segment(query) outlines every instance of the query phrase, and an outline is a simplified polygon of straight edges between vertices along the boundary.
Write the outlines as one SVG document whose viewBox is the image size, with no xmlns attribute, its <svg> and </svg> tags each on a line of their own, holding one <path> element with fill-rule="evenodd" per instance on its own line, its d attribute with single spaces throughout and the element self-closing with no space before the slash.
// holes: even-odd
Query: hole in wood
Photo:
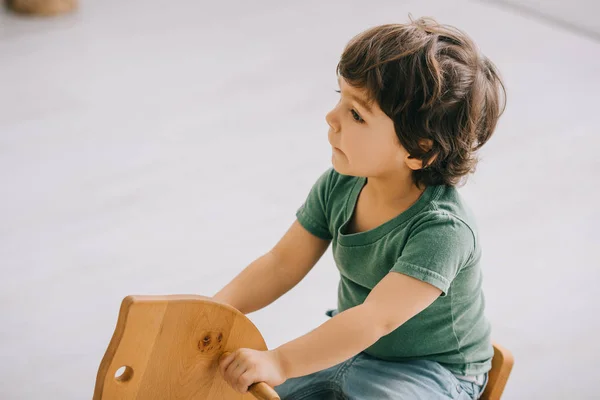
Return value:
<svg viewBox="0 0 600 400">
<path fill-rule="evenodd" d="M 127 366 L 122 366 L 116 371 L 115 375 L 115 379 L 120 382 L 125 382 L 130 381 L 133 375 L 133 370 L 131 367 Z"/>
</svg>

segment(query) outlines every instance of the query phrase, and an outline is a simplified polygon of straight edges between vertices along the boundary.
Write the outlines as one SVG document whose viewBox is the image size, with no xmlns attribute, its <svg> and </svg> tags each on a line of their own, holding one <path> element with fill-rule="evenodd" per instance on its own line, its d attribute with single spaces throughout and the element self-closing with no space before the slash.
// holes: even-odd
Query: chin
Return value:
<svg viewBox="0 0 600 400">
<path fill-rule="evenodd" d="M 359 176 L 349 168 L 348 167 L 344 165 L 340 165 L 341 163 L 333 161 L 332 166 L 335 171 L 341 175 L 350 176 Z"/>
<path fill-rule="evenodd" d="M 344 168 L 342 167 L 344 166 L 340 167 L 339 163 L 336 163 L 333 159 L 332 162 L 332 166 L 334 170 L 338 173 L 342 175 L 346 175 L 346 172 Z"/>
</svg>

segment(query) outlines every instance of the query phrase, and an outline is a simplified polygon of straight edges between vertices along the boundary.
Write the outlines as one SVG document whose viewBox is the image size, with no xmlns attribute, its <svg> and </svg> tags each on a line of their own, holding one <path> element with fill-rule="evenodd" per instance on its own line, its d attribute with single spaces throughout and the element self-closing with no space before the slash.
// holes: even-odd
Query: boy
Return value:
<svg viewBox="0 0 600 400">
<path fill-rule="evenodd" d="M 489 322 L 485 319 L 479 244 L 475 221 L 456 188 L 478 163 L 474 153 L 488 141 L 503 110 L 504 88 L 494 65 L 478 51 L 474 43 L 463 32 L 425 17 L 406 24 L 386 24 L 363 31 L 348 43 L 337 67 L 340 101 L 327 115 L 333 166 L 318 179 L 297 214 L 297 220 L 272 250 L 252 263 L 214 297 L 248 314 L 266 306 L 295 286 L 311 269 L 330 245 L 340 274 L 337 309 L 328 313 L 332 318 L 304 336 L 267 352 L 241 348 L 220 362 L 221 373 L 234 388 L 243 393 L 254 382 L 263 381 L 273 386 L 283 399 L 407 399 L 477 399 L 483 391 L 493 355 Z"/>
</svg>

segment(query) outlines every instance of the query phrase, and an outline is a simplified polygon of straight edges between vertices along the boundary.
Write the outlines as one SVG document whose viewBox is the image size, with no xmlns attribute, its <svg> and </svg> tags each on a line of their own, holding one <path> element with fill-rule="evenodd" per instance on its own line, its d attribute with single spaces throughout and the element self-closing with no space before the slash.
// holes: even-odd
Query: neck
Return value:
<svg viewBox="0 0 600 400">
<path fill-rule="evenodd" d="M 414 183 L 412 179 L 412 171 L 375 177 L 367 177 L 367 183 L 364 190 L 368 192 L 373 201 L 383 207 L 407 207 L 415 203 L 424 191 L 425 187 L 418 188 Z"/>
</svg>

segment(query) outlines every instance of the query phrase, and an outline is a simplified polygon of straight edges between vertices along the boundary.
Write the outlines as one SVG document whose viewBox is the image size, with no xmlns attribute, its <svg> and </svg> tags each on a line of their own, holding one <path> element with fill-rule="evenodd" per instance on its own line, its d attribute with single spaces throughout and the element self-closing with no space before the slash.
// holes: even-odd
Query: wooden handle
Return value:
<svg viewBox="0 0 600 400">
<path fill-rule="evenodd" d="M 258 400 L 280 400 L 280 398 L 276 391 L 267 384 L 263 382 L 258 382 L 251 385 L 248 389 L 251 394 Z M 231 352 L 225 352 L 219 357 L 222 359 L 227 356 Z"/>
<path fill-rule="evenodd" d="M 250 393 L 258 400 L 280 400 L 280 398 L 274 389 L 270 387 L 270 386 L 263 382 L 252 384 L 249 388 Z"/>
</svg>

